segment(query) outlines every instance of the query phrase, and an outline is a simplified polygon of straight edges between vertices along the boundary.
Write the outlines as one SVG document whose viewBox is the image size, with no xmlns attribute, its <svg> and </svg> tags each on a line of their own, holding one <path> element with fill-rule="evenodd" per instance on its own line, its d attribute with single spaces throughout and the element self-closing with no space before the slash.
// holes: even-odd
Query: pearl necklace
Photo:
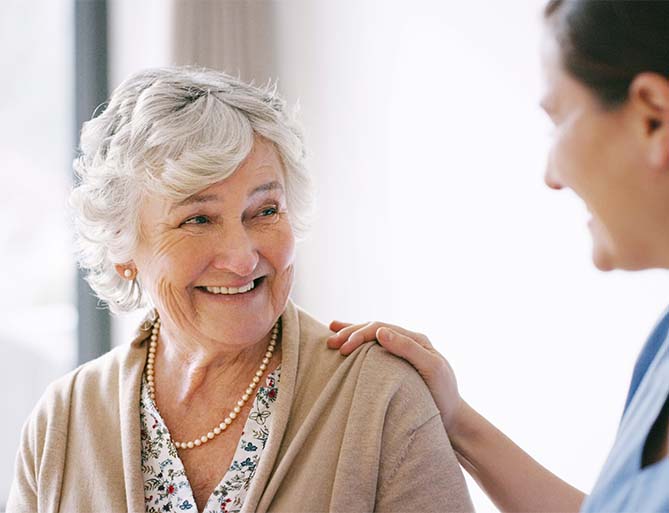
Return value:
<svg viewBox="0 0 669 513">
<path fill-rule="evenodd" d="M 228 427 L 238 415 L 260 381 L 260 379 L 266 369 L 275 349 L 280 326 L 280 318 L 272 328 L 271 339 L 261 364 L 241 398 L 233 409 L 224 420 L 205 435 L 188 442 L 184 442 L 172 441 L 177 449 L 190 449 L 203 445 L 225 431 Z M 146 377 L 149 389 L 149 393 L 151 400 L 155 403 L 155 356 L 160 326 L 160 320 L 158 317 L 153 324 L 148 353 L 148 357 L 146 367 Z"/>
</svg>

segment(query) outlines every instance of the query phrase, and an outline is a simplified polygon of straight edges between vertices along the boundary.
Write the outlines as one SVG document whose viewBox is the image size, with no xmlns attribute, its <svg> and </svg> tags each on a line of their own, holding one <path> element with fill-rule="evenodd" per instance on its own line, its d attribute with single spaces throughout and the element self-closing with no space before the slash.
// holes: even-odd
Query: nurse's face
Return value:
<svg viewBox="0 0 669 513">
<path fill-rule="evenodd" d="M 642 269 L 652 267 L 669 267 L 669 165 L 652 152 L 658 143 L 658 131 L 667 131 L 667 122 L 653 120 L 652 106 L 644 103 L 643 93 L 631 93 L 629 98 L 622 106 L 612 109 L 604 108 L 591 91 L 564 69 L 558 47 L 552 35 L 546 34 L 542 55 L 546 89 L 541 104 L 555 126 L 547 164 L 545 179 L 548 186 L 555 189 L 570 188 L 584 201 L 591 215 L 588 225 L 592 236 L 594 264 L 601 270 L 622 269 Z"/>
</svg>

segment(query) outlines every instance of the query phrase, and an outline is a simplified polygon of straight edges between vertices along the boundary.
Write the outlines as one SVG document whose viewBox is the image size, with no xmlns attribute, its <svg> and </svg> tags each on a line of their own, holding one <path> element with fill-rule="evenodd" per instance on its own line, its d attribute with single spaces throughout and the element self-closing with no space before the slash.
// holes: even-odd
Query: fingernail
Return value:
<svg viewBox="0 0 669 513">
<path fill-rule="evenodd" d="M 381 328 L 379 331 L 379 336 L 380 336 L 384 338 L 388 341 L 392 341 L 394 334 L 390 329 L 386 328 Z"/>
</svg>

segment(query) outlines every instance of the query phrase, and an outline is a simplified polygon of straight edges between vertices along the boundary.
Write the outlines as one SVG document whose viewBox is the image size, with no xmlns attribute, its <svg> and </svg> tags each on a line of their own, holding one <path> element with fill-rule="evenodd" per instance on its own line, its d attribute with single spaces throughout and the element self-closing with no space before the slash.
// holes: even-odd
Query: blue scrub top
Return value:
<svg viewBox="0 0 669 513">
<path fill-rule="evenodd" d="M 641 468 L 643 450 L 647 437 L 661 410 L 669 394 L 669 312 L 666 312 L 649 338 L 637 362 L 626 404 L 615 442 L 590 496 L 586 498 L 581 508 L 581 512 L 669 512 L 669 458 L 666 457 L 652 465 Z"/>
</svg>

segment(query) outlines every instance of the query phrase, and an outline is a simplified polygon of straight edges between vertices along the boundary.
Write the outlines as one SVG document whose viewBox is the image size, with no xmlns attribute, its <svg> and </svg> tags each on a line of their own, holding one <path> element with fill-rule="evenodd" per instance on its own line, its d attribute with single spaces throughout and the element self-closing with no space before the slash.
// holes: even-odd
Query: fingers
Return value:
<svg viewBox="0 0 669 513">
<path fill-rule="evenodd" d="M 365 326 L 369 323 L 357 324 L 350 324 L 337 321 L 333 321 L 330 325 L 330 330 L 339 332 L 327 338 L 327 342 L 329 349 L 339 349 L 343 343 L 347 341 L 351 334 Z M 336 322 L 339 325 L 343 325 L 345 326 L 337 330 L 333 327 Z M 374 340 L 372 337 L 370 340 Z"/>
<path fill-rule="evenodd" d="M 369 342 L 376 341 L 376 331 L 384 324 L 377 322 L 371 322 L 366 324 L 351 326 L 340 332 L 339 336 L 344 339 L 340 347 L 340 353 L 344 355 L 348 355 L 364 343 Z"/>
<path fill-rule="evenodd" d="M 351 326 L 351 323 L 344 322 L 342 321 L 334 320 L 330 323 L 329 328 L 331 331 L 338 332 L 343 329 L 347 327 Z"/>
<path fill-rule="evenodd" d="M 356 347 L 365 342 L 377 340 L 377 333 L 380 328 L 388 328 L 397 333 L 414 340 L 418 344 L 427 349 L 432 349 L 432 345 L 426 335 L 405 329 L 399 326 L 381 322 L 370 322 L 370 323 L 351 326 L 340 332 L 339 336 L 349 338 L 343 344 L 351 343 Z"/>
<path fill-rule="evenodd" d="M 421 342 L 412 337 L 393 329 L 386 327 L 380 327 L 377 332 L 376 337 L 379 343 L 390 352 L 406 360 L 414 366 L 423 377 L 432 373 L 435 366 L 439 364 L 439 357 L 422 345 Z"/>
<path fill-rule="evenodd" d="M 338 332 L 327 338 L 327 346 L 332 349 L 339 349 L 343 343 L 346 342 L 350 334 L 357 329 L 358 329 L 366 324 L 360 324 L 354 325 L 338 321 L 333 321 L 330 325 L 330 329 Z"/>
<path fill-rule="evenodd" d="M 373 322 L 358 324 L 350 324 L 339 321 L 334 321 L 330 324 L 330 328 L 339 332 L 328 338 L 327 343 L 328 347 L 332 349 L 339 349 L 342 355 L 348 355 L 365 342 L 375 341 L 377 338 L 377 331 L 384 326 L 400 334 L 412 339 L 421 346 L 429 350 L 433 350 L 432 346 L 429 340 L 425 335 L 408 330 L 391 324 L 379 322 Z"/>
</svg>

